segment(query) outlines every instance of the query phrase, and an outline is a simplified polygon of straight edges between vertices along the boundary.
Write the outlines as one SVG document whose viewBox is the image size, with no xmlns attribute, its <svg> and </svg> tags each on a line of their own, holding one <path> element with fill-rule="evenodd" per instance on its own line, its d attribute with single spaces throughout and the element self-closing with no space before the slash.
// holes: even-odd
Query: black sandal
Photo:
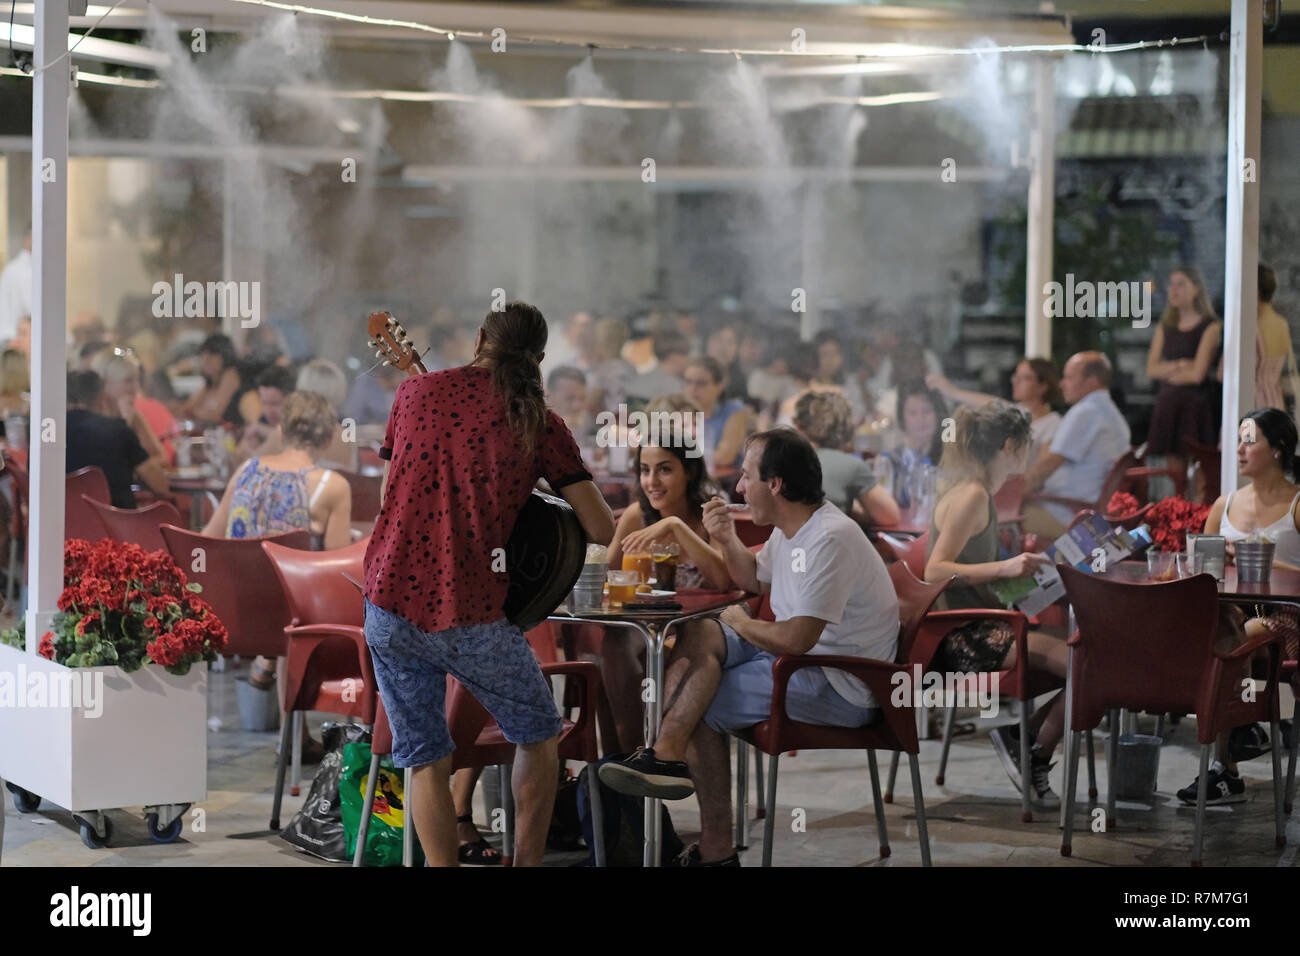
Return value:
<svg viewBox="0 0 1300 956">
<path fill-rule="evenodd" d="M 478 865 L 500 865 L 502 861 L 502 856 L 499 850 L 486 840 L 480 836 L 478 840 L 472 842 L 460 844 L 458 848 L 458 861 L 463 864 Z M 457 824 L 473 824 L 473 818 L 472 813 L 455 818 Z"/>
</svg>

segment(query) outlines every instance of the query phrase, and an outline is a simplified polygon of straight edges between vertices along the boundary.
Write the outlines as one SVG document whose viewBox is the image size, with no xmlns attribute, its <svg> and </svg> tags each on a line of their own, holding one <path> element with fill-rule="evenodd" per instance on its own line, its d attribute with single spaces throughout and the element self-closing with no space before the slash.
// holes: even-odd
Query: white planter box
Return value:
<svg viewBox="0 0 1300 956">
<path fill-rule="evenodd" d="M 155 804 L 195 803 L 206 799 L 207 665 L 201 662 L 180 678 L 151 663 L 128 675 L 116 667 L 70 668 L 0 644 L 0 777 L 73 812 Z M 68 693 L 70 681 L 86 682 L 88 674 L 96 699 L 86 701 Z M 57 701 L 49 691 L 62 684 L 64 691 Z M 42 706 L 38 689 L 46 689 L 46 701 Z M 93 706 L 72 706 L 79 701 Z"/>
</svg>

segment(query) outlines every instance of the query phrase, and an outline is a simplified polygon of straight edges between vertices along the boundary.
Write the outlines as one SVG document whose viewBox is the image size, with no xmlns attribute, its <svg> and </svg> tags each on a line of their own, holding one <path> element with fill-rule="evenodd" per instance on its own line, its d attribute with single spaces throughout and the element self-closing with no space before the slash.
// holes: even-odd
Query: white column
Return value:
<svg viewBox="0 0 1300 956">
<path fill-rule="evenodd" d="M 1254 409 L 1257 312 L 1257 287 L 1259 204 L 1258 192 L 1262 79 L 1262 0 L 1233 0 L 1230 41 L 1226 216 L 1224 320 L 1224 361 L 1221 487 L 1225 494 L 1239 487 L 1236 456 L 1237 424 L 1242 413 Z"/>
<path fill-rule="evenodd" d="M 1035 88 L 1033 122 L 1030 135 L 1030 181 L 1028 195 L 1026 275 L 1026 324 L 1025 353 L 1032 357 L 1051 357 L 1051 319 L 1044 314 L 1044 286 L 1052 280 L 1054 223 L 1055 105 L 1055 57 L 1038 56 L 1035 63 Z"/>
<path fill-rule="evenodd" d="M 70 91 L 70 60 L 66 57 L 68 32 L 69 0 L 44 0 L 36 6 L 34 63 L 32 183 L 33 247 L 32 356 L 28 565 L 27 651 L 34 655 L 41 635 L 49 630 L 63 584 L 66 393 L 66 334 L 68 99 Z"/>
<path fill-rule="evenodd" d="M 222 278 L 224 282 L 235 281 L 235 225 L 237 220 L 236 201 L 236 182 L 233 166 L 234 160 L 229 155 L 222 159 Z M 233 316 L 227 315 L 222 318 L 222 330 L 225 335 L 233 337 L 236 333 L 237 327 Z"/>
</svg>

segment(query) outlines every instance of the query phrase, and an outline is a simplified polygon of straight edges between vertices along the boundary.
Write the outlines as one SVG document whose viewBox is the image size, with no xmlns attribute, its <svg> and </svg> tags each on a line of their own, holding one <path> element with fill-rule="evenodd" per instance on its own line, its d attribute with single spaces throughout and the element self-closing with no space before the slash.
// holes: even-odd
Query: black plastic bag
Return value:
<svg viewBox="0 0 1300 956">
<path fill-rule="evenodd" d="M 331 862 L 350 863 L 352 859 L 347 850 L 341 811 L 340 788 L 343 760 L 343 749 L 347 744 L 359 741 L 370 742 L 371 734 L 360 725 L 326 723 L 321 731 L 325 752 L 302 808 L 279 835 L 295 847 L 312 855 Z"/>
</svg>

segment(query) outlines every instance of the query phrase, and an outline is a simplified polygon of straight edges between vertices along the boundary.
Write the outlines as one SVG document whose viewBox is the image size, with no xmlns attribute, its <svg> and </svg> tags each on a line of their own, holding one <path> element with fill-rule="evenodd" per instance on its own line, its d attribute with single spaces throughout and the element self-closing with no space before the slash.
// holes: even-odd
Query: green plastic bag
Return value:
<svg viewBox="0 0 1300 956">
<path fill-rule="evenodd" d="M 395 768 L 390 758 L 385 756 L 381 760 L 364 855 L 364 865 L 377 867 L 400 866 L 402 862 L 406 796 L 404 792 L 404 772 Z M 353 742 L 344 746 L 342 771 L 339 783 L 342 819 L 348 857 L 354 856 L 371 760 L 371 748 L 369 742 Z M 418 839 L 414 844 L 414 864 L 422 867 L 424 860 Z"/>
</svg>

